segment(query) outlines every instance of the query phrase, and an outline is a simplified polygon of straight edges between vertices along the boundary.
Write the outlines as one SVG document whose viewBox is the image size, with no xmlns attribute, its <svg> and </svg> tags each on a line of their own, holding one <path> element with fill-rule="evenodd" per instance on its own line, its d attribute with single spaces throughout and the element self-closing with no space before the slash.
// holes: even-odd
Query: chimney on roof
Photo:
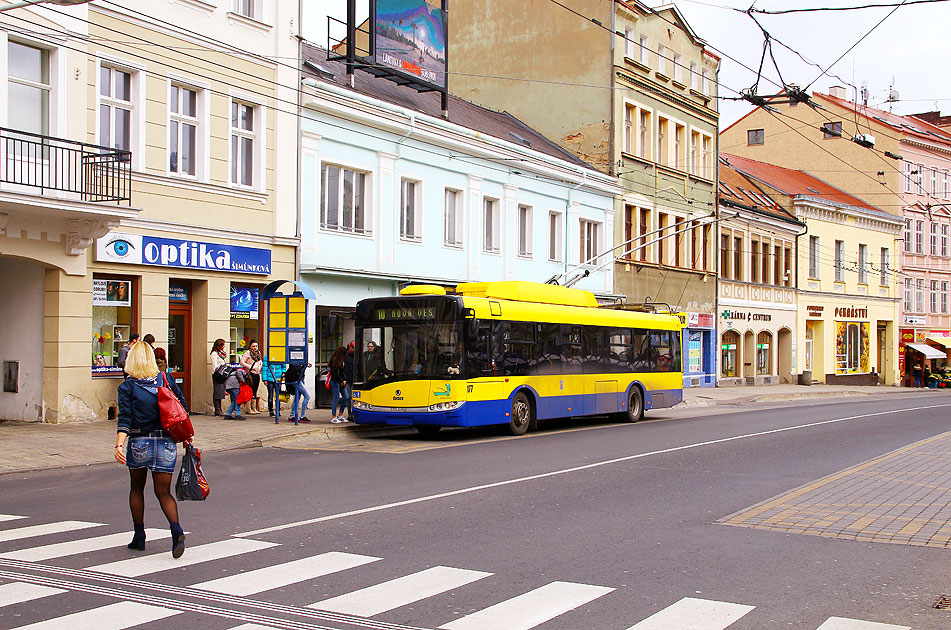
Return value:
<svg viewBox="0 0 951 630">
<path fill-rule="evenodd" d="M 847 99 L 847 92 L 845 87 L 836 85 L 829 88 L 829 95 L 835 98 L 843 99 L 843 100 Z"/>
</svg>

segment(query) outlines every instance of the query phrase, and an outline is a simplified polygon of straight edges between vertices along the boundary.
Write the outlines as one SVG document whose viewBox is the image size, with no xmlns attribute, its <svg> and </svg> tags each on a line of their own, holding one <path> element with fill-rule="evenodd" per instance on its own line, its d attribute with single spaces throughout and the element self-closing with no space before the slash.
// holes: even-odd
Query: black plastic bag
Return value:
<svg viewBox="0 0 951 630">
<path fill-rule="evenodd" d="M 186 443 L 180 471 L 176 484 L 176 498 L 181 501 L 204 501 L 210 492 L 210 486 L 202 471 L 201 462 L 201 450 L 196 448 L 190 443 Z"/>
</svg>

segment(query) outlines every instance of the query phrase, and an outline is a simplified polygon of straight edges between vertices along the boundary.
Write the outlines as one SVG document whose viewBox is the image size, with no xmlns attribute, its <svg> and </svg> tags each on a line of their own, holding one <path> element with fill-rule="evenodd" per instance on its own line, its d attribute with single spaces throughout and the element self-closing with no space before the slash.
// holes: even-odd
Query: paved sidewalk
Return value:
<svg viewBox="0 0 951 630">
<path fill-rule="evenodd" d="M 0 421 L 0 474 L 102 463 L 114 461 L 115 421 L 104 421 L 91 423 L 54 425 L 50 424 Z M 351 424 L 331 425 L 329 410 L 309 410 L 307 416 L 313 422 L 296 426 L 283 418 L 279 425 L 266 415 L 248 415 L 244 421 L 227 420 L 210 416 L 194 415 L 192 419 L 196 432 L 195 444 L 207 452 L 221 451 L 270 445 L 301 434 L 330 437 L 334 432 L 350 432 L 363 430 Z M 892 387 L 874 387 L 777 385 L 771 386 L 689 389 L 684 390 L 685 401 L 675 409 L 684 414 L 702 413 L 701 408 L 755 405 L 785 405 L 794 400 L 854 396 L 887 395 L 949 396 L 944 390 L 914 390 Z"/>
</svg>

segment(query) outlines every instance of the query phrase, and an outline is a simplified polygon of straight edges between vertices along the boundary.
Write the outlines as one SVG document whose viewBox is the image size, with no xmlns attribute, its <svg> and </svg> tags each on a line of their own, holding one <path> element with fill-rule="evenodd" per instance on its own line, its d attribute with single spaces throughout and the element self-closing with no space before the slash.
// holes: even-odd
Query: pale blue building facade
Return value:
<svg viewBox="0 0 951 630">
<path fill-rule="evenodd" d="M 614 198 L 620 191 L 613 178 L 598 172 L 506 114 L 488 111 L 455 98 L 449 101 L 449 120 L 439 114 L 436 94 L 421 94 L 357 72 L 355 89 L 350 88 L 343 77 L 323 73 L 303 81 L 303 113 L 301 121 L 300 278 L 317 293 L 313 352 L 321 366 L 335 347 L 352 340 L 351 322 L 330 317 L 335 312 L 352 311 L 357 301 L 370 297 L 394 296 L 408 283 L 429 283 L 449 286 L 462 282 L 517 280 L 544 282 L 556 275 L 561 283 L 586 269 L 590 273 L 572 286 L 588 290 L 606 300 L 613 299 L 613 270 Z M 343 68 L 319 60 L 321 70 Z M 438 111 L 427 114 L 425 108 L 434 102 Z"/>
</svg>

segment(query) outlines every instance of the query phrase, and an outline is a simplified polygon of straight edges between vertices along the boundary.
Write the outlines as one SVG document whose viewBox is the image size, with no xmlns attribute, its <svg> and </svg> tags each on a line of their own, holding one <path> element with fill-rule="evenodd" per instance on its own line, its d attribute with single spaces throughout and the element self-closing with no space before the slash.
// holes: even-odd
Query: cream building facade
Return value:
<svg viewBox="0 0 951 630">
<path fill-rule="evenodd" d="M 299 10 L 297 1 L 235 3 L 230 0 L 182 0 L 167 3 L 99 2 L 69 8 L 39 5 L 3 13 L 10 27 L 0 34 L 6 90 L 1 126 L 21 143 L 6 140 L 1 148 L 16 167 L 0 174 L 0 278 L 14 283 L 23 306 L 5 303 L 7 317 L 0 319 L 0 357 L 8 373 L 0 397 L 0 418 L 67 423 L 115 416 L 115 390 L 122 376 L 116 362 L 119 349 L 130 333 L 153 334 L 195 412 L 211 410 L 209 351 L 216 338 L 227 339 L 233 360 L 250 338 L 260 337 L 256 290 L 274 279 L 296 279 L 297 217 L 297 153 L 275 147 L 297 147 L 297 63 Z"/>
<path fill-rule="evenodd" d="M 753 181 L 776 202 L 806 226 L 806 232 L 797 238 L 797 330 L 792 348 L 791 373 L 801 375 L 802 380 L 835 383 L 892 385 L 900 382 L 897 357 L 900 304 L 895 270 L 897 262 L 896 240 L 902 230 L 902 220 L 838 189 L 806 172 L 789 169 L 746 158 L 722 154 L 729 166 Z"/>
</svg>

